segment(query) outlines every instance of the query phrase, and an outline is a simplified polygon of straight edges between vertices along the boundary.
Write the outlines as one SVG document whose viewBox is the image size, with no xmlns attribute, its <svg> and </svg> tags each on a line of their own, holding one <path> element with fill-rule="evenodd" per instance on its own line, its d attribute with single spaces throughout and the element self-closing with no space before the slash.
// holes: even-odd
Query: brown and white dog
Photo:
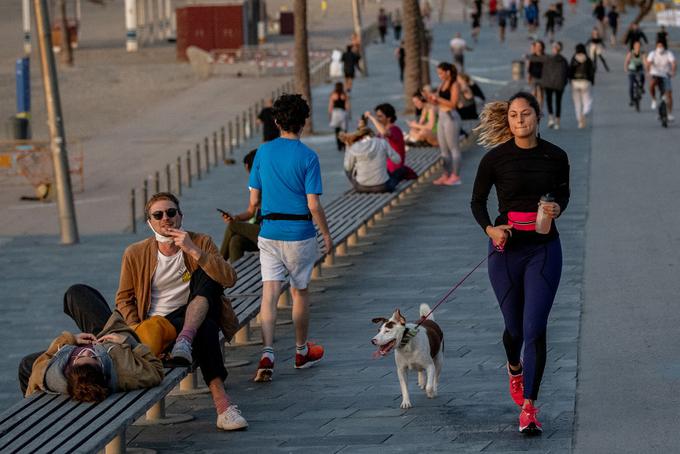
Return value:
<svg viewBox="0 0 680 454">
<path fill-rule="evenodd" d="M 377 355 L 384 356 L 394 349 L 398 376 L 402 394 L 401 408 L 412 408 L 408 391 L 407 378 L 408 369 L 418 371 L 418 384 L 420 388 L 425 390 L 428 398 L 434 398 L 437 394 L 438 382 L 443 363 L 443 332 L 431 316 L 425 319 L 417 329 L 415 323 L 407 323 L 405 318 L 397 308 L 389 320 L 384 318 L 374 318 L 372 322 L 381 324 L 379 332 L 370 342 L 379 347 Z M 421 304 L 419 312 L 421 321 L 430 311 L 429 305 Z"/>
</svg>

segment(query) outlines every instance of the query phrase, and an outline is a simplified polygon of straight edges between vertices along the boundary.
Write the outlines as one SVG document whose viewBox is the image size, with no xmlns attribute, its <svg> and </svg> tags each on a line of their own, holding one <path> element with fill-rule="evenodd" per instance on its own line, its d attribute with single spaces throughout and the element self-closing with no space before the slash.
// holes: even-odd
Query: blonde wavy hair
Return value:
<svg viewBox="0 0 680 454">
<path fill-rule="evenodd" d="M 508 112 L 510 104 L 515 100 L 520 98 L 526 100 L 534 110 L 538 118 L 540 118 L 540 107 L 535 97 L 529 93 L 523 92 L 518 92 L 507 101 L 498 101 L 487 103 L 480 114 L 480 124 L 472 130 L 478 135 L 477 142 L 480 146 L 489 149 L 508 141 L 514 137 L 510 129 L 508 119 Z"/>
</svg>

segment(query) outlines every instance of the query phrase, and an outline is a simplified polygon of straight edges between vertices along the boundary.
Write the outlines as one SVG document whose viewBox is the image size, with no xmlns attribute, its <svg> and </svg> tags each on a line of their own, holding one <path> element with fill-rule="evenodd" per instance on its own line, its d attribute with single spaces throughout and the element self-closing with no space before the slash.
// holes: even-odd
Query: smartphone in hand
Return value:
<svg viewBox="0 0 680 454">
<path fill-rule="evenodd" d="M 223 210 L 219 208 L 216 209 L 216 210 L 221 213 L 221 214 L 230 218 L 232 218 L 231 214 L 226 211 Z"/>
</svg>

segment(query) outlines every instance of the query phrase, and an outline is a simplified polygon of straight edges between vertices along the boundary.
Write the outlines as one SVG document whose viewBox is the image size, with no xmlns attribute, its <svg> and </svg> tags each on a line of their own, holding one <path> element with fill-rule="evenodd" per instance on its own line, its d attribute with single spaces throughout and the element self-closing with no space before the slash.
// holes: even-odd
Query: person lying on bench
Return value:
<svg viewBox="0 0 680 454">
<path fill-rule="evenodd" d="M 103 299 L 92 299 L 88 302 L 93 306 L 89 309 L 75 307 L 73 299 L 68 294 L 96 292 L 96 290 L 81 285 L 72 287 L 67 293 L 66 313 L 72 317 L 84 332 L 79 334 L 74 334 L 65 331 L 51 343 L 47 351 L 39 355 L 32 364 L 30 375 L 25 383 L 25 393 L 27 397 L 38 391 L 65 394 L 76 400 L 86 402 L 101 402 L 111 393 L 151 387 L 158 385 L 164 377 L 162 362 L 142 343 L 132 329 L 125 323 L 121 314 L 117 310 L 113 314 Z"/>
<path fill-rule="evenodd" d="M 375 193 L 380 192 L 392 192 L 399 182 L 398 178 L 391 177 L 388 173 L 386 163 L 387 159 L 396 164 L 401 163 L 401 158 L 397 152 L 392 149 L 387 140 L 373 136 L 373 132 L 367 128 L 362 128 L 353 133 L 340 133 L 340 139 L 347 145 L 344 161 L 344 169 L 352 185 L 357 192 Z"/>
</svg>

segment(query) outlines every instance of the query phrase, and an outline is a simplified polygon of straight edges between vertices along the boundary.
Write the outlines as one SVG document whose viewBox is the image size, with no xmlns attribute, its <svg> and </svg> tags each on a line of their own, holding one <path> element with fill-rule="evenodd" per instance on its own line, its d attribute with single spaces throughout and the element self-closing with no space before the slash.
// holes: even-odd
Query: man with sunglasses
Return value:
<svg viewBox="0 0 680 454">
<path fill-rule="evenodd" d="M 237 321 L 229 303 L 223 296 L 224 288 L 233 286 L 236 281 L 236 272 L 223 258 L 210 236 L 181 229 L 183 216 L 178 200 L 172 193 L 162 192 L 152 196 L 145 206 L 148 224 L 155 236 L 128 247 L 123 255 L 119 287 L 116 297 L 116 307 L 123 315 L 128 324 L 135 327 L 152 318 L 171 324 L 177 334 L 171 356 L 174 361 L 190 364 L 195 359 L 201 369 L 204 379 L 210 390 L 217 412 L 217 427 L 222 430 L 245 429 L 248 425 L 235 404 L 231 404 L 224 387 L 224 381 L 227 376 L 219 340 L 219 330 L 223 331 L 227 339 L 231 339 L 237 328 Z"/>
</svg>

